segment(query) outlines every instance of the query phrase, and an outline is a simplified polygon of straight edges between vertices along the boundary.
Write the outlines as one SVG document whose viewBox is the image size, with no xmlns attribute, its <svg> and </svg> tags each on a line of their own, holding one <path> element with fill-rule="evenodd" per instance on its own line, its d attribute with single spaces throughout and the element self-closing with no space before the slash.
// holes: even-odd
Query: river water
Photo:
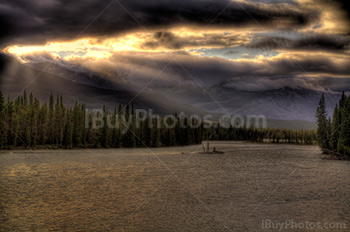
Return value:
<svg viewBox="0 0 350 232">
<path fill-rule="evenodd" d="M 193 146 L 172 148 L 89 150 L 66 150 L 0 151 L 0 231 L 280 231 L 350 231 L 350 162 L 326 160 L 320 159 L 320 148 L 313 146 L 276 145 L 227 142 L 217 142 L 210 144 L 226 154 L 197 154 L 202 150 L 201 146 Z"/>
</svg>

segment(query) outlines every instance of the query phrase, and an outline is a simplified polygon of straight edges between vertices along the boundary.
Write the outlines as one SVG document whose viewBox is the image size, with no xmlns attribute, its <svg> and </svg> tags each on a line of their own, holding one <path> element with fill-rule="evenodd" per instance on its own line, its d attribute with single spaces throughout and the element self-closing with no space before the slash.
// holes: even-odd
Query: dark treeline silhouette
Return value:
<svg viewBox="0 0 350 232">
<path fill-rule="evenodd" d="M 344 155 L 350 156 L 350 96 L 346 96 L 344 92 L 343 92 L 342 96 L 334 110 L 332 119 L 327 116 L 326 106 L 325 99 L 324 95 L 321 96 L 319 104 L 316 115 L 318 127 L 317 132 L 317 141 L 321 148 L 325 151 L 332 151 L 339 154 Z"/>
<path fill-rule="evenodd" d="M 316 136 L 316 131 L 312 130 L 295 130 L 275 128 L 244 128 L 246 127 L 239 128 L 231 127 L 227 129 L 223 128 L 215 129 L 211 128 L 205 131 L 208 140 L 218 140 L 231 141 L 229 140 L 238 141 L 247 141 L 261 143 L 273 143 L 280 144 L 278 143 L 289 144 L 312 145 L 317 143 Z"/>
<path fill-rule="evenodd" d="M 198 119 L 178 115 L 174 113 L 173 117 L 158 117 L 143 115 L 135 110 L 133 104 L 124 106 L 120 105 L 111 112 L 104 106 L 102 112 L 87 111 L 85 105 L 76 102 L 74 106 L 70 108 L 65 107 L 62 96 L 50 96 L 49 102 L 42 103 L 31 94 L 27 96 L 26 92 L 14 100 L 5 100 L 0 91 L 0 149 L 23 148 L 113 148 L 125 147 L 127 148 L 140 147 L 182 146 L 200 143 L 204 140 L 235 140 L 257 142 L 308 144 L 314 144 L 316 140 L 316 133 L 312 131 L 301 130 L 297 131 L 282 129 L 265 129 L 232 127 L 226 128 L 220 127 L 215 123 L 209 127 L 202 122 L 198 123 Z M 130 123 L 126 126 L 124 122 L 116 119 L 124 117 Z M 137 120 L 137 116 L 142 116 L 145 120 Z M 97 117 L 100 120 L 94 121 Z M 199 125 L 194 127 L 189 125 Z M 174 125 L 169 127 L 165 125 Z"/>
<path fill-rule="evenodd" d="M 8 97 L 6 102 L 0 91 L 0 149 L 6 149 L 20 147 L 25 147 L 38 148 L 42 147 L 51 148 L 94 148 L 143 147 L 147 146 L 152 147 L 184 145 L 197 144 L 201 142 L 201 135 L 198 128 L 192 129 L 188 127 L 184 129 L 177 126 L 173 128 L 157 127 L 157 118 L 145 119 L 136 127 L 136 114 L 133 106 L 128 105 L 124 107 L 120 105 L 112 113 L 104 106 L 102 112 L 94 112 L 86 111 L 85 105 L 76 102 L 74 106 L 70 108 L 64 107 L 62 95 L 55 97 L 51 95 L 49 101 L 41 104 L 31 93 L 28 98 L 26 92 L 12 101 Z M 117 121 L 117 116 L 124 116 L 127 121 L 131 120 L 127 127 L 121 122 Z M 101 118 L 94 124 L 93 117 Z M 185 120 L 185 126 L 189 123 Z M 107 121 L 108 117 L 112 119 Z"/>
</svg>

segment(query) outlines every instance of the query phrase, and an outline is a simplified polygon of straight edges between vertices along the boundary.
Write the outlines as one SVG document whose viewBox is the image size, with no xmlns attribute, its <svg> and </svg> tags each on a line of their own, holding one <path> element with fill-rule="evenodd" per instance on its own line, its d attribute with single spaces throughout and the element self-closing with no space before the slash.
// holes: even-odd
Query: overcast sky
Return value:
<svg viewBox="0 0 350 232">
<path fill-rule="evenodd" d="M 350 35 L 349 14 L 346 1 L 328 0 L 236 0 L 232 1 L 220 0 L 188 0 L 184 1 L 168 0 L 115 0 L 111 1 L 95 0 L 78 1 L 64 0 L 38 0 L 34 1 L 16 0 L 8 1 L 0 0 L 0 48 L 6 53 L 14 55 L 23 62 L 32 62 L 53 61 L 71 68 L 79 66 L 104 75 L 118 82 L 141 88 L 152 79 L 152 87 L 182 87 L 193 84 L 193 78 L 207 88 L 218 86 L 248 91 L 272 89 L 286 86 L 310 88 L 325 91 L 349 90 L 350 72 L 349 66 L 350 50 Z"/>
</svg>

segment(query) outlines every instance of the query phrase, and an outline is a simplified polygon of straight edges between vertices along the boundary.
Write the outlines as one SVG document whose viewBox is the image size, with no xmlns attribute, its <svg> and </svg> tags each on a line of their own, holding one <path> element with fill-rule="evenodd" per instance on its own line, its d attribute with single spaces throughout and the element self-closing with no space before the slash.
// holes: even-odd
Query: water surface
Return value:
<svg viewBox="0 0 350 232">
<path fill-rule="evenodd" d="M 198 146 L 172 148 L 89 150 L 24 151 L 0 152 L 0 231 L 271 231 L 262 227 L 262 221 L 282 222 L 289 220 L 302 223 L 308 222 L 327 223 L 337 222 L 346 223 L 348 229 L 340 228 L 331 231 L 350 231 L 350 162 L 323 160 L 319 158 L 320 152 L 319 148 L 312 146 L 275 145 L 218 142 L 214 145 L 226 154 L 197 154 L 202 148 Z M 313 231 L 330 231 L 322 227 Z"/>
</svg>

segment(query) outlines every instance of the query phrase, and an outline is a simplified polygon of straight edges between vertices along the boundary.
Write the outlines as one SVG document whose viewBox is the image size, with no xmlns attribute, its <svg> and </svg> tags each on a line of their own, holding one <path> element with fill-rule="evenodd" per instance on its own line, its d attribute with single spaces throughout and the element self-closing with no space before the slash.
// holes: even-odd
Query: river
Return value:
<svg viewBox="0 0 350 232">
<path fill-rule="evenodd" d="M 279 231 L 331 231 L 350 231 L 350 162 L 326 160 L 320 159 L 321 150 L 314 146 L 256 144 L 233 142 L 216 142 L 210 144 L 226 154 L 199 154 L 202 146 L 194 146 L 170 148 L 69 150 L 0 151 L 0 231 Z"/>
</svg>

